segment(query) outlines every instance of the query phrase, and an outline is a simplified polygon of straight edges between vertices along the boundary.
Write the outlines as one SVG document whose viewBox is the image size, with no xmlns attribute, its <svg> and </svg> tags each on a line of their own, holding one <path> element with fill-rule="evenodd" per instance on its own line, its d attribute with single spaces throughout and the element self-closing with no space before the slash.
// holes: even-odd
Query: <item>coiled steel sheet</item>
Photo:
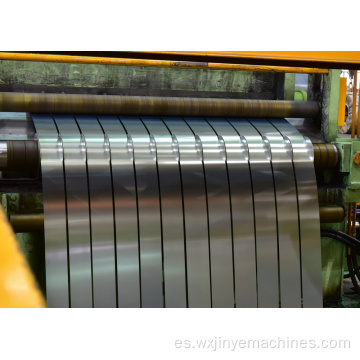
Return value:
<svg viewBox="0 0 360 360">
<path fill-rule="evenodd" d="M 91 241 L 89 211 L 89 204 L 87 180 L 85 139 L 81 136 L 76 122 L 73 117 L 61 115 L 54 115 L 54 119 L 58 130 L 61 135 L 63 141 L 64 163 L 64 176 L 66 187 L 67 219 L 68 224 L 69 262 L 69 276 L 71 307 L 93 307 L 92 288 L 92 270 Z"/>
<path fill-rule="evenodd" d="M 316 184 L 312 159 L 311 144 L 283 119 L 197 118 L 146 116 L 124 116 L 54 115 L 33 115 L 39 138 L 43 176 L 48 306 L 144 307 L 321 307 L 321 272 L 320 239 Z"/>
<path fill-rule="evenodd" d="M 41 114 L 33 114 L 32 116 L 39 139 L 40 149 L 43 189 L 44 224 L 45 242 L 46 289 L 46 296 L 48 305 L 54 307 L 67 307 L 70 305 L 69 300 L 69 287 L 67 221 L 63 164 L 63 146 L 61 137 L 57 130 L 51 115 Z"/>
</svg>

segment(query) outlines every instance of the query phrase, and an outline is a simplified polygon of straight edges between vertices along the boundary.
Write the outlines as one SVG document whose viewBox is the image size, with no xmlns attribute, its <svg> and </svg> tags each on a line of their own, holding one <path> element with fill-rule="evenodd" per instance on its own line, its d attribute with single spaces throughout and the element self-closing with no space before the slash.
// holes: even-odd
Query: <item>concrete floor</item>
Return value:
<svg viewBox="0 0 360 360">
<path fill-rule="evenodd" d="M 355 293 L 352 289 L 354 287 L 350 278 L 346 278 L 345 280 L 344 278 L 343 289 L 343 297 L 342 301 L 336 304 L 337 303 L 330 303 L 324 304 L 325 309 L 326 308 L 360 308 L 360 294 Z"/>
</svg>

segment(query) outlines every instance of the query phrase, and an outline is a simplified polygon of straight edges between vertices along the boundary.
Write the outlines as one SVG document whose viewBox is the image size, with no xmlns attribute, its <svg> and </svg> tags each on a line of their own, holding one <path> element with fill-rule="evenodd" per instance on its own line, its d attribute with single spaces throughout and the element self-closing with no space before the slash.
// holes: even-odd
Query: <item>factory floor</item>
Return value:
<svg viewBox="0 0 360 360">
<path fill-rule="evenodd" d="M 354 287 L 350 278 L 346 278 L 348 279 L 344 279 L 343 288 L 343 297 L 342 301 L 339 305 L 339 307 L 350 308 L 360 308 L 360 294 L 355 293 L 353 290 L 350 290 Z"/>
<path fill-rule="evenodd" d="M 342 300 L 338 303 L 328 303 L 324 304 L 325 309 L 326 308 L 360 308 L 360 294 L 355 293 L 352 289 L 353 289 L 353 285 L 351 279 L 349 278 L 345 278 L 343 284 L 343 296 Z"/>
</svg>

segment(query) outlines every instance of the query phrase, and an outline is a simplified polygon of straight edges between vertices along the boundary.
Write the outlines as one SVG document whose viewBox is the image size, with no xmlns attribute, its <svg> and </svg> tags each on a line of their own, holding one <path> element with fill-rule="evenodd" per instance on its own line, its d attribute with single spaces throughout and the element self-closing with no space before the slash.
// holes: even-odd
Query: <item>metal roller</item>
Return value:
<svg viewBox="0 0 360 360">
<path fill-rule="evenodd" d="M 67 220 L 67 213 L 65 197 L 65 188 L 63 168 L 63 144 L 51 115 L 33 114 L 32 116 L 39 139 L 43 185 L 43 194 L 45 246 L 46 288 L 46 297 L 48 306 L 53 307 L 69 307 L 69 283 L 68 260 Z"/>
<path fill-rule="evenodd" d="M 321 251 L 320 234 L 319 217 L 318 196 L 315 173 L 313 163 L 313 148 L 310 140 L 305 138 L 292 126 L 284 119 L 275 119 L 270 121 L 282 135 L 290 140 L 293 151 L 293 162 L 297 186 L 297 194 L 300 224 L 299 225 L 301 240 L 301 258 L 302 280 L 302 289 L 303 307 L 322 307 L 322 287 L 321 264 Z"/>
<path fill-rule="evenodd" d="M 66 189 L 67 221 L 68 228 L 67 230 L 69 259 L 69 276 L 71 307 L 93 307 L 92 286 L 92 263 L 91 240 L 89 213 L 89 199 L 86 163 L 86 153 L 85 140 L 81 136 L 75 119 L 71 116 L 55 115 L 54 120 L 63 140 L 64 162 L 64 174 Z"/>
<path fill-rule="evenodd" d="M 120 119 L 127 132 L 132 138 L 134 149 L 134 155 L 138 208 L 139 234 L 140 246 L 141 286 L 141 306 L 154 308 L 159 307 L 163 307 L 164 301 L 163 297 L 162 262 L 162 238 L 160 208 L 159 193 L 159 184 L 157 171 L 156 152 L 156 147 L 154 139 L 150 137 L 146 129 L 141 121 L 138 117 L 129 117 L 121 116 Z"/>
<path fill-rule="evenodd" d="M 108 140 L 105 136 L 95 116 L 77 115 L 76 120 L 85 139 L 86 146 L 87 166 L 90 207 L 90 223 L 91 229 L 92 251 L 93 289 L 93 297 L 94 307 L 116 307 L 117 290 L 116 285 L 114 226 L 113 195 L 110 162 L 110 154 Z"/>
<path fill-rule="evenodd" d="M 9 140 L 5 141 L 0 141 L 0 171 L 3 170 L 24 170 L 37 171 L 39 167 L 39 163 L 40 159 L 38 151 L 38 142 L 34 140 Z M 337 165 L 339 157 L 338 151 L 335 145 L 329 144 L 313 143 L 314 149 L 314 165 L 316 170 L 332 169 Z"/>
<path fill-rule="evenodd" d="M 134 115 L 181 116 L 214 116 L 243 117 L 299 117 L 308 118 L 317 116 L 319 109 L 319 104 L 314 101 L 300 102 L 302 101 L 272 100 L 226 99 L 210 98 L 159 97 L 151 96 L 86 95 L 72 94 L 19 93 L 18 93 L 0 93 L 0 112 L 7 112 L 59 113 L 68 114 L 111 114 Z"/>
</svg>

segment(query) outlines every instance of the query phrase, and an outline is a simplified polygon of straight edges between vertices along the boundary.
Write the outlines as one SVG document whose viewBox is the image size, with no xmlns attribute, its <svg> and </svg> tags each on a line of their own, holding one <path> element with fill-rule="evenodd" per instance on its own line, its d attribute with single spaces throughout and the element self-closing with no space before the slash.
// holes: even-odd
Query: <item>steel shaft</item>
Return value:
<svg viewBox="0 0 360 360">
<path fill-rule="evenodd" d="M 74 114 L 111 114 L 134 115 L 181 116 L 210 116 L 233 117 L 264 117 L 273 118 L 284 117 L 288 118 L 295 117 L 311 118 L 318 114 L 319 106 L 317 102 L 313 101 L 304 102 L 292 101 L 234 99 L 199 98 L 167 97 L 137 96 L 58 94 L 30 93 L 8 93 L 2 92 L 0 96 L 0 111 L 7 112 L 55 113 Z"/>
</svg>

